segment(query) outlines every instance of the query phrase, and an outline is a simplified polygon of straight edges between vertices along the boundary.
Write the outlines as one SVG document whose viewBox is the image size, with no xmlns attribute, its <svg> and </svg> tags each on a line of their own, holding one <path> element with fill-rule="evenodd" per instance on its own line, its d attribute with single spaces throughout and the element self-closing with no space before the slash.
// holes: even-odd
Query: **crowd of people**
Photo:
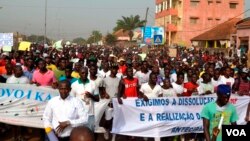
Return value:
<svg viewBox="0 0 250 141">
<path fill-rule="evenodd" d="M 123 104 L 124 99 L 130 97 L 137 97 L 142 98 L 146 101 L 151 98 L 162 97 L 202 96 L 217 93 L 219 85 L 225 85 L 229 87 L 230 93 L 241 96 L 250 96 L 250 72 L 247 66 L 247 54 L 243 54 L 219 52 L 211 52 L 194 48 L 177 48 L 177 52 L 176 57 L 170 57 L 168 47 L 150 47 L 145 57 L 140 56 L 143 53 L 141 49 L 136 47 L 126 48 L 100 46 L 82 47 L 78 46 L 64 47 L 59 50 L 51 47 L 47 48 L 33 44 L 29 50 L 23 51 L 2 52 L 0 60 L 0 82 L 12 84 L 32 84 L 37 86 L 50 87 L 59 90 L 61 96 L 51 99 L 48 103 L 43 116 L 45 126 L 53 128 L 60 140 L 69 140 L 71 130 L 80 125 L 84 125 L 93 131 L 95 130 L 94 102 L 98 102 L 101 99 L 108 99 L 117 98 L 119 104 Z M 109 137 L 109 133 L 112 129 L 112 110 L 113 106 L 111 101 L 104 116 L 105 120 L 104 126 L 107 132 L 104 135 L 107 140 Z M 248 115 L 246 122 L 250 120 Z M 113 140 L 115 139 L 115 135 L 113 135 Z"/>
</svg>

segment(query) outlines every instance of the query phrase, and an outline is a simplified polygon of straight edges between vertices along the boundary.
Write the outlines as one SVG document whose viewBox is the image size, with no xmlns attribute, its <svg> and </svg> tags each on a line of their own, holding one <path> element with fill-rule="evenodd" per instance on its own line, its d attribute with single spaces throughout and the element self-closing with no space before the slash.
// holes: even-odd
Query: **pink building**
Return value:
<svg viewBox="0 0 250 141">
<path fill-rule="evenodd" d="M 249 50 L 250 42 L 250 17 L 245 19 L 244 19 L 237 23 L 236 26 L 237 30 L 236 37 L 237 42 L 236 40 L 237 48 L 239 49 L 246 53 L 247 53 L 248 59 L 248 66 L 250 69 L 250 48 Z"/>
<path fill-rule="evenodd" d="M 243 18 L 244 15 L 242 15 L 244 8 L 244 0 L 155 0 L 156 5 L 155 24 L 157 26 L 161 26 L 165 27 L 166 35 L 166 41 L 168 45 L 176 44 L 184 46 L 192 45 L 190 39 L 205 32 L 210 29 L 211 29 L 217 25 L 222 23 L 230 19 L 235 17 L 239 18 Z"/>
</svg>

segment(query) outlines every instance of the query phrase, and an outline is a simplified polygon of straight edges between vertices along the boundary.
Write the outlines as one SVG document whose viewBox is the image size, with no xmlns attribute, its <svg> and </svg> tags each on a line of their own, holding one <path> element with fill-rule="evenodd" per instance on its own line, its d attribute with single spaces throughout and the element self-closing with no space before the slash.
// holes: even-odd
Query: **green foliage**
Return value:
<svg viewBox="0 0 250 141">
<path fill-rule="evenodd" d="M 27 39 L 26 37 L 27 41 L 40 44 L 43 44 L 44 40 L 44 36 L 42 35 L 30 35 L 32 36 L 28 36 Z M 50 44 L 51 43 L 51 39 L 47 38 L 46 39 L 47 44 Z"/>
<path fill-rule="evenodd" d="M 79 45 L 85 45 L 86 44 L 86 40 L 80 37 L 76 38 L 72 40 L 73 43 L 77 43 Z"/>
<path fill-rule="evenodd" d="M 99 31 L 96 30 L 92 31 L 92 33 L 88 39 L 87 38 L 87 43 L 91 44 L 92 43 L 96 43 L 100 41 L 101 39 L 102 41 L 102 33 Z"/>
<path fill-rule="evenodd" d="M 115 28 L 113 29 L 114 31 L 115 32 L 121 29 L 123 29 L 124 33 L 125 31 L 129 31 L 128 32 L 130 38 L 130 42 L 132 40 L 133 34 L 133 30 L 139 27 L 143 27 L 145 25 L 146 21 L 144 20 L 140 20 L 140 16 L 138 15 L 135 16 L 131 15 L 130 17 L 126 17 L 122 16 L 122 19 L 120 19 L 115 23 L 117 24 Z"/>
<path fill-rule="evenodd" d="M 110 33 L 109 32 L 106 36 L 105 41 L 107 45 L 114 45 L 115 44 L 117 40 L 116 36 Z"/>
</svg>

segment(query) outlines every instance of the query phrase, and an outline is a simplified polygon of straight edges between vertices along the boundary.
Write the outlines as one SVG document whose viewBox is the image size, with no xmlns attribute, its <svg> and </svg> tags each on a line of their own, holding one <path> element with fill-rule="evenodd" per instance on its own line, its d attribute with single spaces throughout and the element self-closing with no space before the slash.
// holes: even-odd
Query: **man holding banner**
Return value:
<svg viewBox="0 0 250 141">
<path fill-rule="evenodd" d="M 203 119 L 204 132 L 206 140 L 207 141 L 215 140 L 220 141 L 222 140 L 222 133 L 220 132 L 222 123 L 223 124 L 228 125 L 233 124 L 231 125 L 236 125 L 236 121 L 238 120 L 238 115 L 237 115 L 235 106 L 234 106 L 230 103 L 229 102 L 228 104 L 231 93 L 231 89 L 229 85 L 226 85 L 222 84 L 218 86 L 217 93 L 217 99 L 215 102 L 211 102 L 205 105 L 201 113 L 201 116 Z"/>
<path fill-rule="evenodd" d="M 81 126 L 86 123 L 87 123 L 88 119 L 87 110 L 79 99 L 69 95 L 70 90 L 71 90 L 69 81 L 64 80 L 66 81 L 61 81 L 59 84 L 59 90 L 60 96 L 57 96 L 51 99 L 46 106 L 43 116 L 45 130 L 48 131 L 48 128 L 53 129 L 59 137 L 59 141 L 69 141 L 69 137 L 71 132 L 74 127 Z"/>
</svg>

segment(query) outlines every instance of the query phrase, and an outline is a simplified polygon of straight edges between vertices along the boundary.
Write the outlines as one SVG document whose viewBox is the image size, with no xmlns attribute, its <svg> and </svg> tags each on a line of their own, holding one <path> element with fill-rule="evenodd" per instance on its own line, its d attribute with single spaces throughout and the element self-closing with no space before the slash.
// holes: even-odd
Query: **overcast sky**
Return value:
<svg viewBox="0 0 250 141">
<path fill-rule="evenodd" d="M 116 25 L 116 21 L 122 17 L 120 16 L 140 15 L 144 20 L 147 7 L 149 7 L 148 25 L 154 25 L 154 14 L 155 8 L 154 4 L 155 0 L 47 0 L 47 33 L 48 37 L 52 37 L 54 39 L 72 39 L 77 37 L 81 37 L 86 38 L 90 35 L 92 30 L 98 30 L 105 34 L 108 32 L 112 32 L 113 27 Z M 17 31 L 23 34 L 29 35 L 33 33 L 42 35 L 44 34 L 45 12 L 45 0 L 0 0 L 0 7 L 2 7 L 0 10 L 0 32 L 12 32 Z M 250 9 L 250 0 L 246 0 L 246 9 Z M 250 16 L 250 10 L 247 14 Z"/>
</svg>

